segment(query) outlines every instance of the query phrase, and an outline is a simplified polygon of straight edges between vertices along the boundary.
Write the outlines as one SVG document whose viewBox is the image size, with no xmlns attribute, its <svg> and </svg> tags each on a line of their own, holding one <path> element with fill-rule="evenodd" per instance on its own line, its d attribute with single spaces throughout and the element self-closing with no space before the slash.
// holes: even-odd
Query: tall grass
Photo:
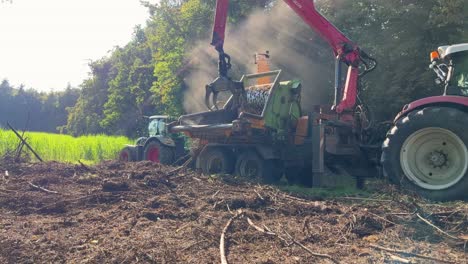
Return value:
<svg viewBox="0 0 468 264">
<path fill-rule="evenodd" d="M 51 160 L 76 163 L 80 160 L 87 163 L 96 163 L 104 160 L 115 159 L 124 145 L 133 143 L 130 139 L 120 136 L 120 137 L 101 135 L 93 135 L 77 137 L 73 137 L 68 135 L 54 134 L 38 132 L 26 132 L 24 136 L 33 149 L 40 155 L 43 160 Z M 13 150 L 17 147 L 19 140 L 12 131 L 0 130 L 0 155 Z M 23 151 L 30 153 L 25 147 Z M 30 156 L 34 159 L 34 155 L 31 154 Z"/>
</svg>

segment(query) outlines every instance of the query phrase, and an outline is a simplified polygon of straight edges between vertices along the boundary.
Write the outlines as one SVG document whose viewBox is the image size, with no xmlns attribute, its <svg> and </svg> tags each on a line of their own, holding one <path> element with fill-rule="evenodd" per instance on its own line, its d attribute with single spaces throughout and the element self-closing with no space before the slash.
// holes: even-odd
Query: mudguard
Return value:
<svg viewBox="0 0 468 264">
<path fill-rule="evenodd" d="M 144 145 L 147 139 L 147 137 L 141 137 L 137 139 L 135 143 L 135 145 Z"/>
<path fill-rule="evenodd" d="M 255 146 L 255 150 L 259 153 L 262 158 L 266 160 L 271 159 L 279 159 L 280 157 L 281 156 L 277 155 L 272 147 L 269 146 L 257 145 Z"/>
<path fill-rule="evenodd" d="M 163 145 L 170 147 L 174 147 L 176 146 L 174 141 L 173 139 L 169 137 L 163 136 L 157 135 L 159 136 L 155 136 L 147 138 L 144 145 L 146 147 L 147 144 L 152 141 L 157 141 L 161 143 Z"/>
<path fill-rule="evenodd" d="M 459 106 L 468 109 L 468 97 L 458 96 L 433 96 L 414 101 L 404 106 L 402 110 L 398 114 L 393 121 L 395 122 L 409 113 L 416 109 L 420 109 L 428 106 L 439 105 L 444 105 L 451 106 L 449 105 Z"/>
</svg>

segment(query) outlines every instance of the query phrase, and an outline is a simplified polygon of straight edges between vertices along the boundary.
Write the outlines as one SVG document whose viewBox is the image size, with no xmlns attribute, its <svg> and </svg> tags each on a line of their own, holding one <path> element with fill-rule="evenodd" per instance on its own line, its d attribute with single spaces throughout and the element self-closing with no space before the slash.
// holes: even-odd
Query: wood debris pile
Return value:
<svg viewBox="0 0 468 264">
<path fill-rule="evenodd" d="M 221 263 L 343 263 L 466 263 L 468 256 L 465 252 L 468 232 L 468 205 L 464 202 L 433 204 L 401 193 L 383 183 L 378 194 L 367 198 L 337 198 L 325 200 L 311 200 L 283 192 L 272 186 L 266 186 L 229 176 L 206 176 L 184 169 L 171 173 L 175 169 L 147 162 L 127 163 L 108 162 L 92 167 L 51 162 L 31 164 L 15 164 L 4 161 L 0 165 L 0 263 L 53 263 L 60 262 L 83 263 Z"/>
</svg>

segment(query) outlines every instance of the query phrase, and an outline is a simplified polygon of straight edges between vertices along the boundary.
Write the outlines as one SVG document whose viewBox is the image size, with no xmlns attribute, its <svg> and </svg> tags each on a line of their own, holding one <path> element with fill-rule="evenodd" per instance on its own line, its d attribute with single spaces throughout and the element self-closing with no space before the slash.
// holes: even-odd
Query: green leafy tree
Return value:
<svg viewBox="0 0 468 264">
<path fill-rule="evenodd" d="M 112 65 L 109 60 L 103 58 L 102 60 L 90 63 L 92 77 L 84 81 L 81 85 L 81 92 L 76 104 L 72 107 L 68 108 L 69 113 L 66 127 L 65 128 L 67 132 L 73 135 L 94 134 L 103 133 L 104 131 L 100 124 L 103 117 L 103 108 L 108 98 L 109 81 L 116 75 L 111 70 Z"/>
</svg>

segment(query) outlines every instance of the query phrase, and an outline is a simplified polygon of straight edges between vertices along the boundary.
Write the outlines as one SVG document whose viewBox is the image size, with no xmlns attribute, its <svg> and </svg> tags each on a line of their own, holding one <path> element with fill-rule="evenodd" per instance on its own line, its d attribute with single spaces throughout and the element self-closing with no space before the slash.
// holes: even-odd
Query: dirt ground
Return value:
<svg viewBox="0 0 468 264">
<path fill-rule="evenodd" d="M 250 182 L 230 176 L 206 176 L 185 169 L 173 173 L 174 168 L 145 162 L 126 164 L 109 161 L 94 167 L 56 163 L 19 164 L 3 161 L 0 165 L 0 263 L 221 263 L 220 240 L 222 234 L 225 239 L 221 246 L 229 263 L 467 263 L 468 215 L 468 204 L 464 202 L 433 204 L 414 196 L 404 195 L 393 187 L 382 183 L 370 197 L 340 197 L 323 200 L 300 197 L 280 191 L 277 187 Z"/>
</svg>

